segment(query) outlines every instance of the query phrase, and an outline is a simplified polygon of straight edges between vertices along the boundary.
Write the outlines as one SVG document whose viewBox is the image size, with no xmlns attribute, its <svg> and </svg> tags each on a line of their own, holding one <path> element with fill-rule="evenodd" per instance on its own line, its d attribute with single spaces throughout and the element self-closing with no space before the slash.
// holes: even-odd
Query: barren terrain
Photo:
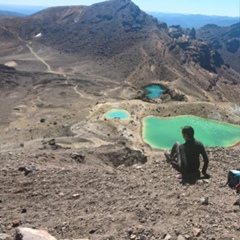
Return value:
<svg viewBox="0 0 240 240">
<path fill-rule="evenodd" d="M 0 232 L 14 236 L 15 229 L 12 225 L 12 220 L 18 220 L 21 226 L 46 230 L 58 239 L 147 239 L 151 240 L 168 238 L 175 239 L 181 236 L 185 239 L 238 239 L 239 231 L 239 206 L 233 206 L 238 197 L 233 190 L 226 187 L 220 189 L 220 185 L 225 183 L 228 170 L 239 168 L 239 147 L 228 149 L 208 149 L 210 160 L 210 180 L 199 180 L 195 185 L 181 184 L 175 177 L 177 172 L 166 162 L 162 151 L 151 148 L 143 142 L 141 134 L 141 118 L 147 115 L 166 116 L 175 116 L 183 114 L 191 114 L 203 117 L 237 123 L 240 121 L 237 105 L 232 103 L 202 102 L 194 101 L 190 102 L 150 103 L 130 98 L 138 95 L 138 91 L 128 85 L 124 87 L 110 80 L 99 78 L 95 82 L 92 76 L 74 76 L 56 69 L 46 73 L 13 72 L 10 76 L 16 76 L 17 85 L 10 89 L 6 88 L 1 94 L 1 156 L 0 161 L 1 177 L 0 205 L 1 209 Z M 131 118 L 125 121 L 114 119 L 104 119 L 104 113 L 113 108 L 127 109 L 131 114 Z M 128 147 L 141 151 L 137 155 L 133 150 L 129 151 Z M 204 197 L 209 200 L 208 206 L 203 203 Z"/>
<path fill-rule="evenodd" d="M 166 161 L 162 150 L 152 148 L 142 140 L 142 118 L 149 115 L 168 117 L 183 115 L 192 115 L 240 125 L 240 95 L 239 72 L 225 65 L 217 54 L 207 44 L 197 40 L 175 38 L 175 34 L 183 34 L 183 30 L 169 29 L 162 23 L 146 15 L 129 1 L 115 0 L 88 8 L 67 8 L 53 9 L 34 15 L 31 24 L 37 28 L 22 29 L 18 27 L 18 20 L 27 26 L 28 18 L 0 21 L 0 130 L 0 233 L 6 233 L 13 239 L 16 225 L 46 230 L 58 239 L 66 239 L 119 240 L 123 239 L 140 240 L 174 239 L 239 240 L 240 212 L 239 205 L 233 205 L 239 197 L 234 190 L 222 185 L 226 182 L 228 170 L 240 168 L 239 162 L 240 144 L 227 148 L 208 148 L 210 179 L 199 179 L 195 184 L 176 180 L 176 170 Z M 143 88 L 151 83 L 160 84 L 168 89 L 160 99 L 146 99 Z M 103 114 L 114 108 L 127 110 L 131 115 L 128 120 L 106 119 Z M 103 31 L 97 40 L 82 43 L 90 36 L 101 29 L 108 31 L 108 21 L 120 26 L 117 33 L 111 32 L 113 38 L 105 40 L 109 33 Z M 61 23 L 72 35 L 72 42 L 66 43 L 59 36 Z M 78 27 L 75 21 L 85 28 L 82 34 L 86 37 L 79 40 L 76 31 Z M 49 22 L 49 30 L 44 20 L 50 11 L 53 17 Z M 95 13 L 102 4 L 106 4 L 102 16 Z M 111 4 L 117 4 L 118 14 L 114 19 L 114 12 Z M 129 14 L 129 19 L 123 19 L 125 13 Z M 38 36 L 42 27 L 43 38 Z M 121 35 L 118 43 L 115 39 Z M 108 48 L 103 44 L 109 42 Z M 105 10 L 111 12 L 107 16 Z"/>
</svg>

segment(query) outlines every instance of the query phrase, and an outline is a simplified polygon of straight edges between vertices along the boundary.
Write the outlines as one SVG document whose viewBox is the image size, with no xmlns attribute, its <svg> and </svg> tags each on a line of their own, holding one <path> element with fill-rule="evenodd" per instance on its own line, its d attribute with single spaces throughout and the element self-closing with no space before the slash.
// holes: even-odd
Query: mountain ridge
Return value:
<svg viewBox="0 0 240 240">
<path fill-rule="evenodd" d="M 239 17 L 218 16 L 211 16 L 199 14 L 187 14 L 171 13 L 151 12 L 147 12 L 162 21 L 167 22 L 168 26 L 175 25 L 179 25 L 184 28 L 193 28 L 198 29 L 208 24 L 214 24 L 220 26 L 229 26 L 239 22 L 240 21 Z"/>
<path fill-rule="evenodd" d="M 0 18 L 10 18 L 19 17 L 23 17 L 27 15 L 16 12 L 10 11 L 0 10 Z"/>
<path fill-rule="evenodd" d="M 214 15 L 192 14 L 173 13 L 161 12 L 147 11 L 147 13 L 157 18 L 161 21 L 166 22 L 169 26 L 174 25 L 181 25 L 181 27 L 188 28 L 200 28 L 208 24 L 215 24 L 221 26 L 229 26 L 235 23 L 239 22 L 239 17 L 235 17 L 223 16 Z M 35 14 L 40 11 L 49 8 L 48 6 L 42 7 L 24 6 L 24 8 L 21 7 L 23 6 L 11 5 L 0 5 L 0 10 L 2 7 L 2 10 L 7 11 L 13 11 L 19 14 L 24 15 L 30 15 Z"/>
<path fill-rule="evenodd" d="M 195 90 L 191 93 L 183 86 L 188 84 L 194 88 L 198 88 L 200 92 L 207 91 L 212 86 L 212 82 L 218 81 L 219 78 L 218 73 L 223 73 L 226 82 L 239 83 L 238 74 L 224 68 L 225 64 L 218 52 L 214 50 L 212 46 L 197 39 L 194 33 L 177 26 L 168 28 L 166 24 L 143 12 L 140 8 L 130 1 L 116 0 L 95 4 L 88 7 L 75 6 L 73 7 L 61 7 L 51 8 L 42 11 L 31 16 L 5 21 L 2 30 L 5 34 L 10 34 L 4 31 L 4 27 L 15 33 L 24 41 L 31 41 L 31 44 L 39 45 L 54 49 L 54 51 L 74 56 L 82 61 L 88 62 L 91 72 L 96 75 L 100 74 L 103 77 L 110 78 L 115 77 L 117 81 L 131 83 L 138 87 L 142 87 L 145 84 L 152 81 L 166 81 L 168 85 L 178 89 L 188 95 L 195 95 L 204 99 L 205 94 L 200 94 Z M 213 97 L 222 96 L 227 94 L 219 88 L 220 93 L 209 92 Z M 197 65 L 210 73 L 201 72 L 200 73 L 194 65 Z M 235 99 L 236 93 L 226 95 L 230 99 Z M 215 80 L 211 80 L 213 72 Z M 198 75 L 199 81 L 194 80 Z M 179 78 L 182 80 L 176 81 L 173 80 Z M 41 37 L 34 37 L 40 34 L 41 32 Z M 19 40 L 16 36 L 15 41 Z M 190 71 L 187 69 L 195 69 Z M 183 80 L 184 84 L 180 84 Z"/>
</svg>

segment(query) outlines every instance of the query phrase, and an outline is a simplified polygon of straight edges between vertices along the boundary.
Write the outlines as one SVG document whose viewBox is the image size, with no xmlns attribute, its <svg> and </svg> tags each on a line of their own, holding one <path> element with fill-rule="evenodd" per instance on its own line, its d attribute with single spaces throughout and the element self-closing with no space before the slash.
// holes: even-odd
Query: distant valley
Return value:
<svg viewBox="0 0 240 240">
<path fill-rule="evenodd" d="M 162 21 L 166 22 L 169 26 L 174 25 L 179 25 L 184 28 L 193 28 L 197 29 L 202 27 L 205 25 L 212 24 L 220 26 L 229 26 L 240 22 L 240 18 L 238 17 L 217 16 L 197 15 L 185 14 L 181 14 L 153 12 L 148 13 L 157 18 L 161 21 Z"/>
<path fill-rule="evenodd" d="M 8 11 L 0 10 L 0 17 L 19 17 L 24 16 L 26 15 L 16 12 Z"/>
<path fill-rule="evenodd" d="M 48 7 L 42 6 L 32 6 L 18 5 L 14 5 L 2 4 L 0 2 L 0 13 L 1 15 L 4 11 L 6 15 L 6 12 L 8 12 L 8 15 L 16 15 L 16 14 L 20 16 L 23 15 L 30 15 L 42 10 Z"/>
</svg>

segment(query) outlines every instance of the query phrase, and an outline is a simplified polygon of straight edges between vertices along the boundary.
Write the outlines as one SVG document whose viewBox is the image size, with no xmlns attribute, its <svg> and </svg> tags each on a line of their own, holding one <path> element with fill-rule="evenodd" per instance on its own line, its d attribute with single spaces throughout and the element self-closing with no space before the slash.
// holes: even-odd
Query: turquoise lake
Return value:
<svg viewBox="0 0 240 240">
<path fill-rule="evenodd" d="M 144 141 L 154 148 L 163 149 L 170 149 L 175 142 L 178 141 L 182 143 L 184 142 L 181 131 L 184 126 L 189 125 L 193 127 L 195 131 L 195 139 L 203 142 L 204 146 L 213 147 L 217 146 L 220 147 L 227 147 L 231 146 L 240 142 L 240 126 L 206 119 L 188 115 L 186 116 L 182 116 L 170 118 L 162 118 L 151 116 L 145 117 L 143 120 L 143 130 L 142 132 Z"/>
<path fill-rule="evenodd" d="M 108 119 L 112 119 L 116 118 L 120 119 L 125 120 L 130 118 L 130 115 L 128 111 L 121 109 L 113 109 L 104 114 L 104 117 Z"/>
<path fill-rule="evenodd" d="M 166 89 L 162 87 L 161 86 L 156 84 L 151 84 L 153 85 L 150 85 L 144 88 L 148 93 L 146 95 L 147 97 L 152 98 L 159 98 L 164 91 L 166 91 Z"/>
</svg>

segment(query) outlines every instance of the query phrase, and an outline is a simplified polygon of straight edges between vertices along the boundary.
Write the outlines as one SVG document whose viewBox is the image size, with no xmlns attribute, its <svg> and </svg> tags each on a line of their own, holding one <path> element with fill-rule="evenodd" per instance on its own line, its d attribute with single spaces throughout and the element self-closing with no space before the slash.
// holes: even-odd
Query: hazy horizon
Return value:
<svg viewBox="0 0 240 240">
<path fill-rule="evenodd" d="M 184 14 L 200 15 L 217 16 L 240 17 L 240 0 L 231 0 L 231 4 L 224 0 L 194 0 L 196 1 L 188 0 L 167 0 L 169 1 L 161 0 L 152 0 L 150 4 L 143 0 L 132 0 L 132 2 L 139 6 L 142 10 L 150 12 L 154 12 Z M 47 8 L 53 6 L 83 5 L 91 5 L 95 3 L 104 2 L 101 0 L 50 0 L 52 1 L 44 0 L 36 0 L 32 1 L 28 0 L 23 1 L 21 0 L 9 0 L 6 4 L 6 2 L 0 1 L 0 10 L 6 10 L 10 11 L 12 9 L 3 9 L 3 6 L 9 6 L 26 7 L 26 6 L 34 8 Z"/>
</svg>

